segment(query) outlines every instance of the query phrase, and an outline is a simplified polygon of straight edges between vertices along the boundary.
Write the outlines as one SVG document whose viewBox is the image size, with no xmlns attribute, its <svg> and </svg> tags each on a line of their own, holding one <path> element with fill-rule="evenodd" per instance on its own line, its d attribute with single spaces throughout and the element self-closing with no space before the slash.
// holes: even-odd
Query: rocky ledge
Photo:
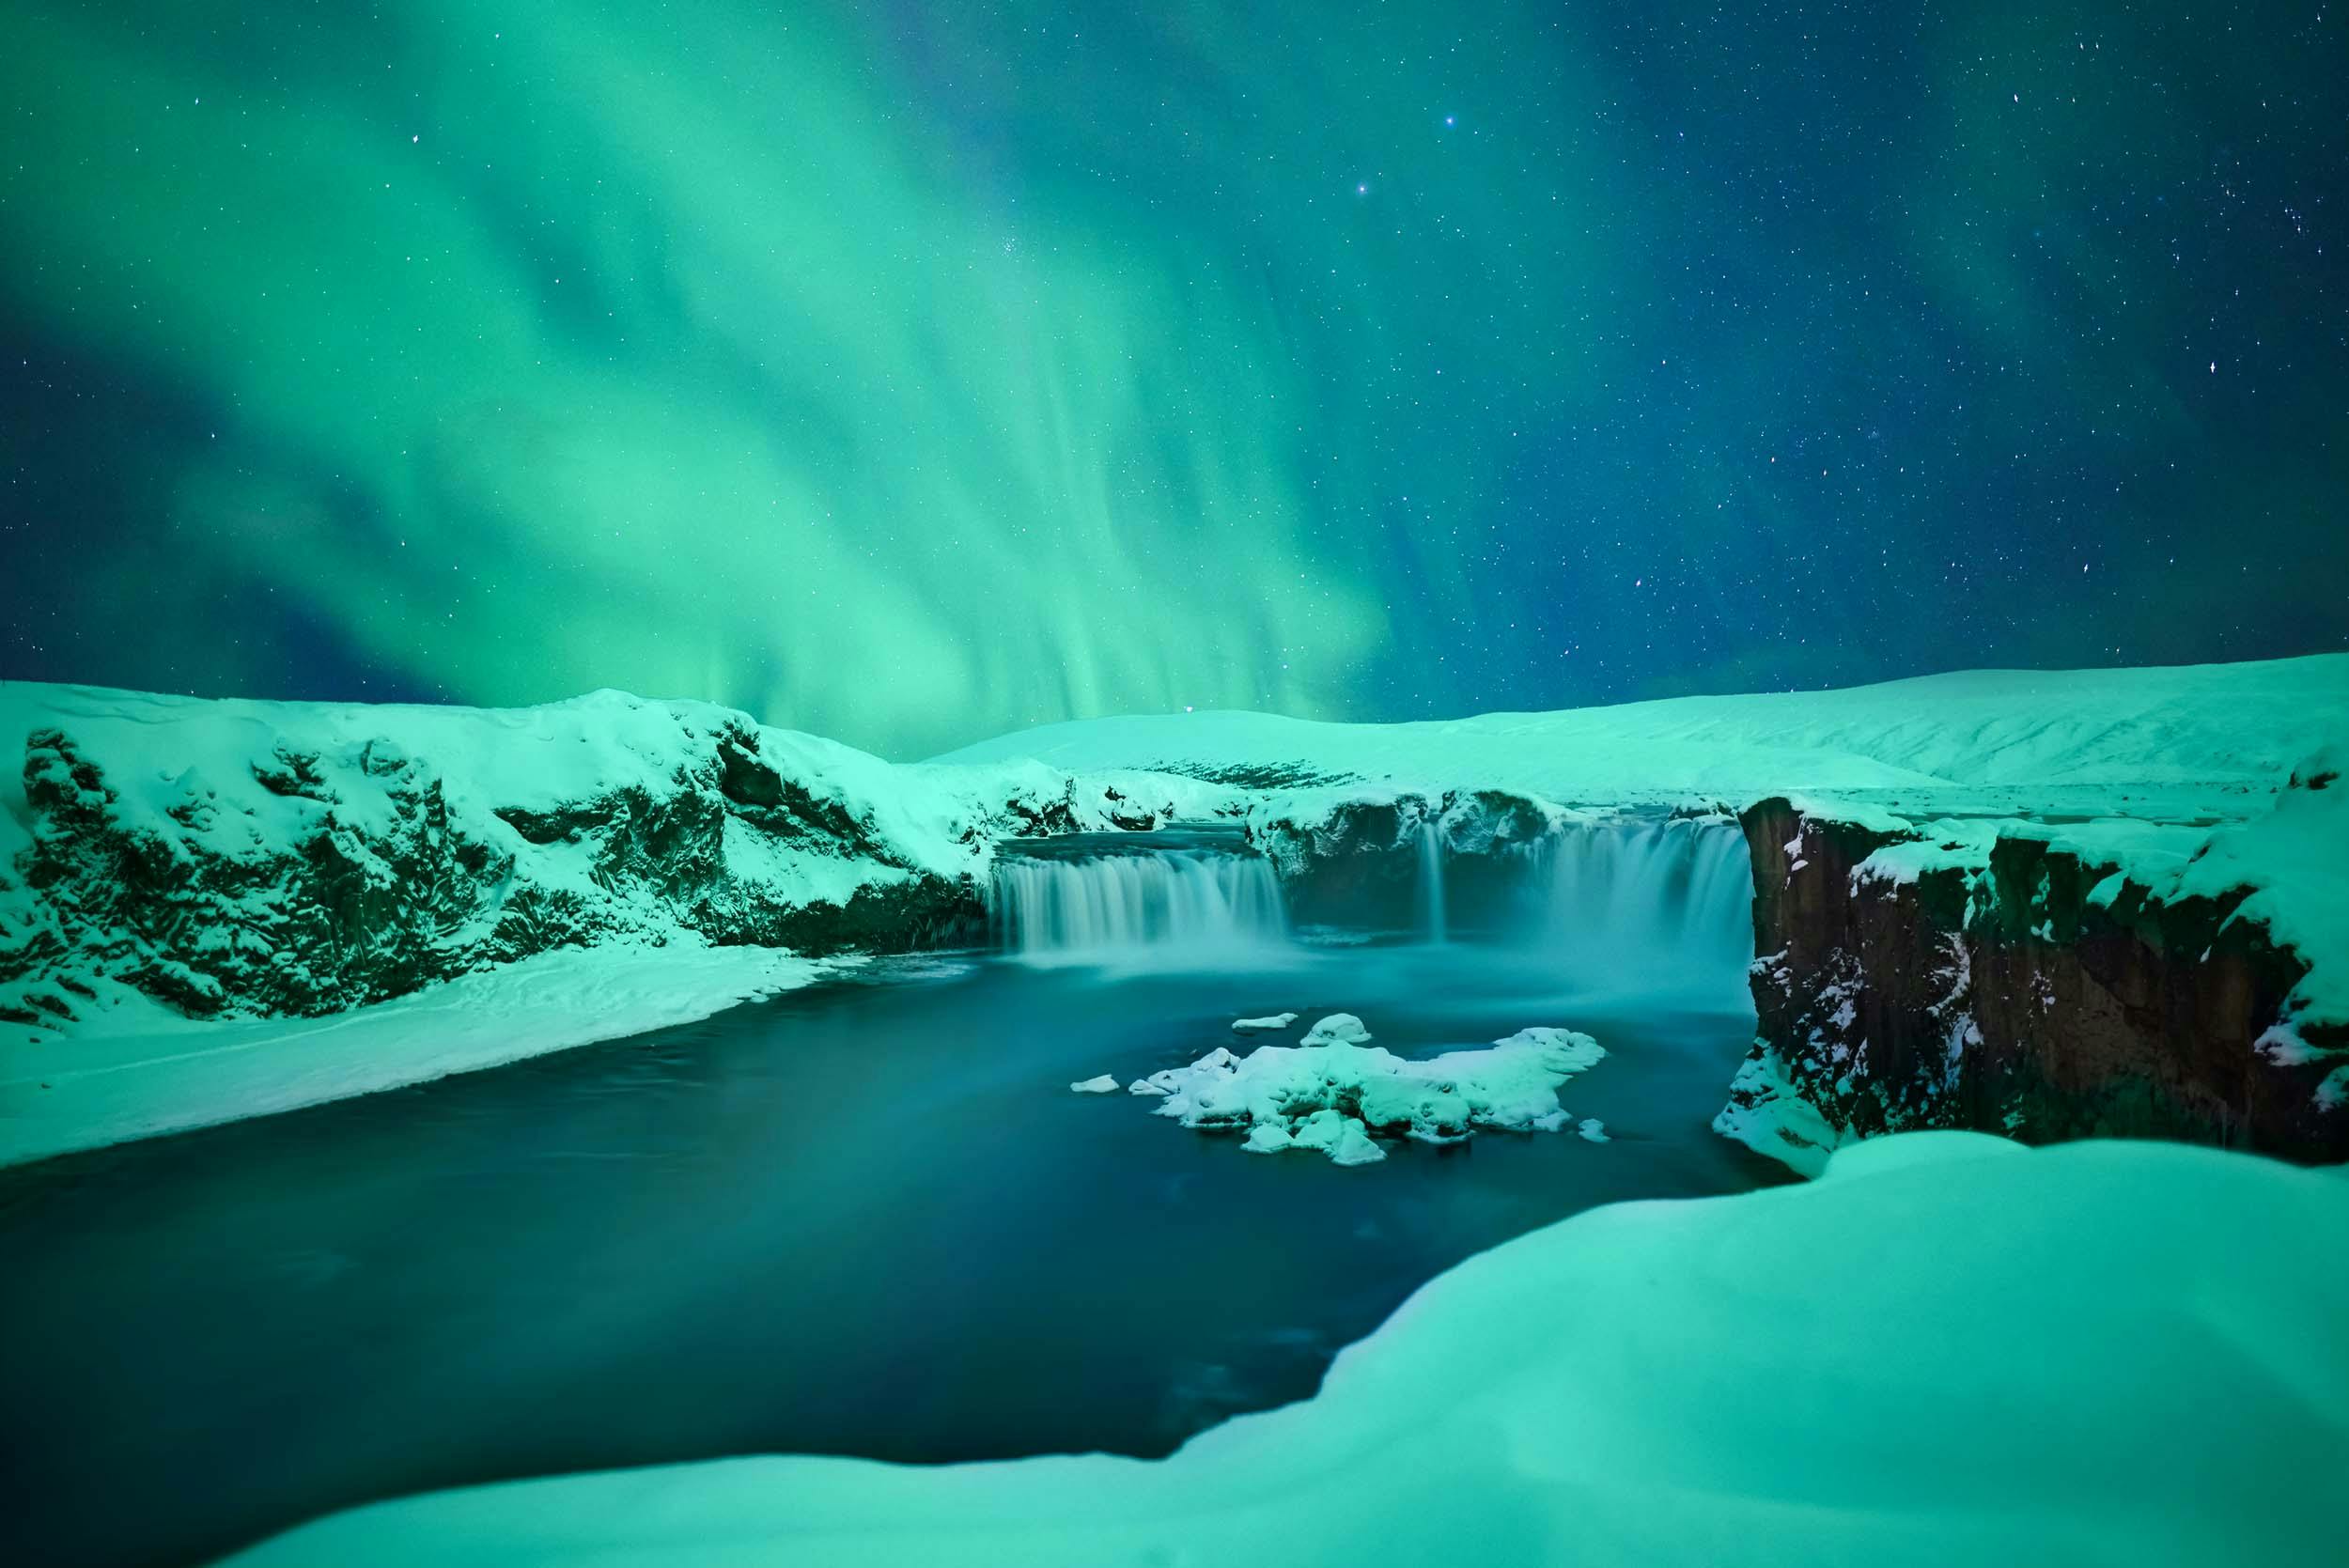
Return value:
<svg viewBox="0 0 2349 1568">
<path fill-rule="evenodd" d="M 201 701 L 17 683 L 0 689 L 0 715 L 22 741 L 22 796 L 0 821 L 0 1021 L 38 1029 L 70 1026 L 135 994 L 192 1017 L 320 1014 L 397 997 L 431 982 L 560 948 L 615 940 L 786 946 L 802 953 L 884 952 L 965 940 L 984 930 L 983 884 L 995 841 L 1009 834 L 1156 825 L 1176 807 L 1150 789 L 1216 793 L 1213 785 L 1128 777 L 1084 781 L 1038 766 L 905 768 L 711 705 L 603 693 L 533 709 L 490 710 Z"/>
<path fill-rule="evenodd" d="M 2343 811 L 2337 770 L 2318 764 L 2294 774 L 2270 820 L 2208 834 L 2177 855 L 2100 852 L 2092 832 L 2011 820 L 1942 834 L 1914 827 L 1854 822 L 1775 798 L 1741 814 L 1754 875 L 1756 1041 L 1719 1127 L 1806 1170 L 1840 1143 L 1878 1133 L 1938 1127 L 1998 1131 L 2032 1143 L 2103 1135 L 2174 1137 L 2309 1161 L 2349 1160 L 2349 1032 L 2311 1005 L 2310 959 L 2259 905 L 2261 880 L 2244 862 Z"/>
</svg>

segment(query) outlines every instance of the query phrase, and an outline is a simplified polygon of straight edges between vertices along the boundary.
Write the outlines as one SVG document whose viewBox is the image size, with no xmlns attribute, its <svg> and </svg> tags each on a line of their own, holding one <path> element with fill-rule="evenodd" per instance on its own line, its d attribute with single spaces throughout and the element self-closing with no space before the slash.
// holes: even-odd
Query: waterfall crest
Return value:
<svg viewBox="0 0 2349 1568">
<path fill-rule="evenodd" d="M 1162 956 L 1241 955 L 1286 944 L 1287 920 L 1280 887 L 1269 862 L 1260 856 L 1180 848 L 1064 858 L 1003 857 L 995 868 L 990 912 L 999 946 L 1035 962 L 1118 961 L 1149 951 Z"/>
</svg>

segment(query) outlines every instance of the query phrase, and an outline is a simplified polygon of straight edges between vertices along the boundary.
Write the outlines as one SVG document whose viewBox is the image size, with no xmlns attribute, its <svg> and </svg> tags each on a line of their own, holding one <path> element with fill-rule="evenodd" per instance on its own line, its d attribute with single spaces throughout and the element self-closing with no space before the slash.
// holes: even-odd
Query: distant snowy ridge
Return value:
<svg viewBox="0 0 2349 1568">
<path fill-rule="evenodd" d="M 1616 706 L 1387 724 L 1311 722 L 1247 711 L 1141 715 L 1054 723 L 979 742 L 936 760 L 967 764 L 1031 758 L 1071 772 L 1142 768 L 1310 785 L 1330 776 L 1410 790 L 1477 788 L 1524 792 L 1563 805 L 1718 800 L 1738 808 L 1770 796 L 1816 792 L 1851 800 L 1895 800 L 1907 812 L 2113 805 L 2124 795 L 2150 811 L 2240 815 L 2245 797 L 2270 794 L 2318 746 L 2349 737 L 2349 653 L 2234 664 L 2049 672 L 1977 670 L 1835 691 L 1676 698 Z"/>
</svg>

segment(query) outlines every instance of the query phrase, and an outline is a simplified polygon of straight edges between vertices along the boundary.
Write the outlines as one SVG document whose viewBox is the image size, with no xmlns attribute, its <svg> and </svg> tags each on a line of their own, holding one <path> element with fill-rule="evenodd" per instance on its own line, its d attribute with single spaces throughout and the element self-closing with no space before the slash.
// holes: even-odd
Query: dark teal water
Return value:
<svg viewBox="0 0 2349 1568">
<path fill-rule="evenodd" d="M 1229 1414 L 1309 1395 L 1334 1350 L 1368 1332 L 1421 1282 L 1469 1254 L 1597 1203 L 1741 1190 L 1780 1173 L 1706 1130 L 1750 1035 L 1750 1015 L 1640 994 L 1636 973 L 1611 1000 L 1574 994 L 1530 955 L 1455 946 L 1329 950 L 1251 974 L 1104 974 L 974 960 L 903 962 L 678 1029 L 336 1105 L 0 1173 L 0 1508 L 9 1562 L 73 1565 L 194 1562 L 331 1509 L 410 1491 L 532 1474 L 782 1450 L 928 1462 L 1095 1449 L 1156 1455 Z M 1285 1010 L 1360 1013 L 1388 1048 L 1416 1053 L 1557 1023 L 1595 1032 L 1611 1054 L 1562 1095 L 1575 1114 L 1604 1118 L 1616 1141 L 1493 1136 L 1450 1151 L 1399 1144 L 1384 1164 L 1343 1170 L 1312 1156 L 1255 1157 L 1152 1115 L 1148 1099 L 1070 1094 L 1066 1083 L 1105 1070 L 1125 1080 L 1230 1043 L 1229 1018 Z"/>
</svg>

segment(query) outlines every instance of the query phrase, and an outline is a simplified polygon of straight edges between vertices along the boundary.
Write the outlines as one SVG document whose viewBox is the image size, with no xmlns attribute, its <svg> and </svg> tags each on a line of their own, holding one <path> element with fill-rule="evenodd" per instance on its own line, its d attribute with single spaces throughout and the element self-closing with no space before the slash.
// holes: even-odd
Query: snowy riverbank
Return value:
<svg viewBox="0 0 2349 1568">
<path fill-rule="evenodd" d="M 1368 1341 L 1342 1354 L 1315 1399 L 1216 1427 L 1160 1463 L 1092 1456 L 925 1468 L 822 1458 L 763 1458 L 521 1483 L 373 1505 L 299 1529 L 232 1560 L 241 1568 L 444 1564 L 699 1568 L 704 1564 L 1058 1565 L 1190 1561 L 1337 1568 L 1373 1560 L 1788 1565 L 2078 1563 L 2312 1564 L 2338 1560 L 2335 1482 L 2349 1452 L 2349 1179 L 2244 1157 L 2158 1144 L 2094 1142 L 2033 1153 L 1972 1134 L 1888 1139 L 1838 1156 L 1822 1181 L 1736 1197 L 1600 1208 L 1473 1258 L 1428 1284 Z"/>
<path fill-rule="evenodd" d="M 772 949 L 679 943 L 659 948 L 630 946 L 561 950 L 439 984 L 384 1002 L 320 1017 L 197 1022 L 134 998 L 76 1034 L 0 1031 L 0 1165 L 310 1106 L 700 1019 L 736 1004 L 808 984 L 846 959 L 811 960 Z"/>
</svg>

